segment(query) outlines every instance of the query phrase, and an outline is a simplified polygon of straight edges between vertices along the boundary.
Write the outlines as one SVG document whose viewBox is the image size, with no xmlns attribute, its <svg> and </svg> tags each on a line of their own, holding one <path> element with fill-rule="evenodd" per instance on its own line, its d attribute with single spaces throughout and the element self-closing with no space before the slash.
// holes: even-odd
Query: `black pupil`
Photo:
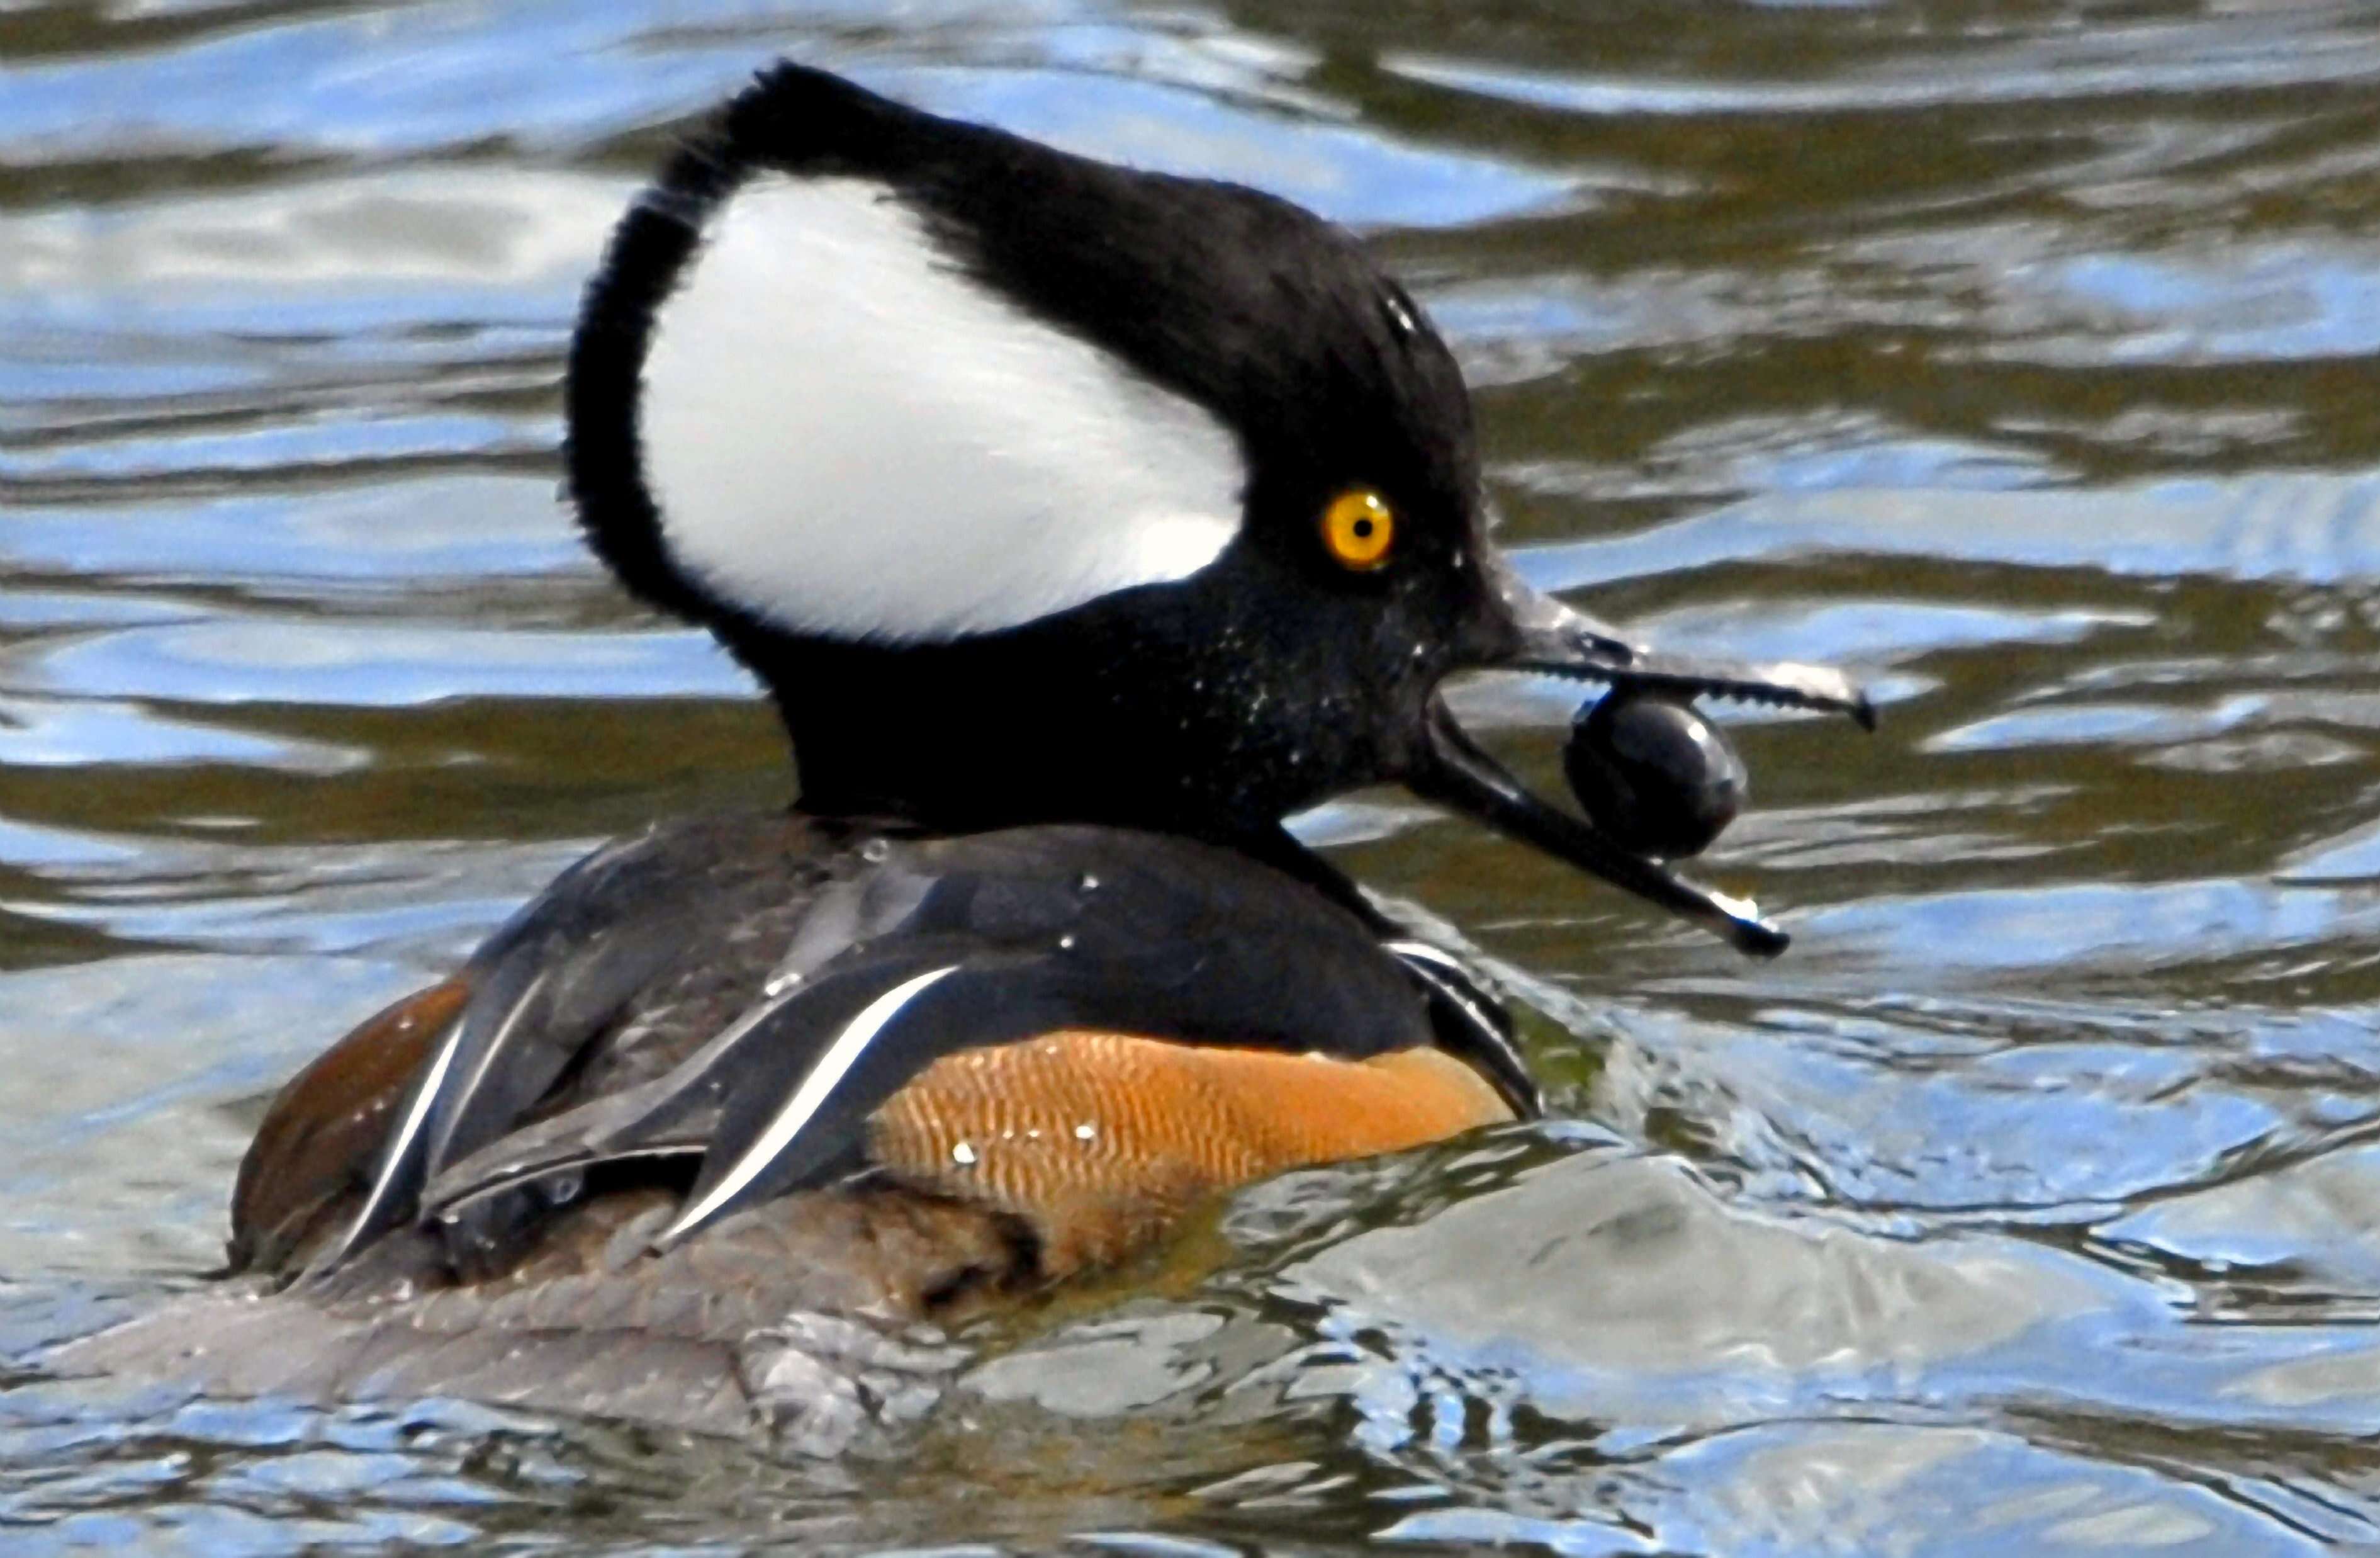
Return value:
<svg viewBox="0 0 2380 1558">
<path fill-rule="evenodd" d="M 1374 523 L 1369 517 L 1362 517 L 1355 520 L 1353 527 L 1353 533 L 1358 540 L 1369 540 L 1373 532 Z"/>
</svg>

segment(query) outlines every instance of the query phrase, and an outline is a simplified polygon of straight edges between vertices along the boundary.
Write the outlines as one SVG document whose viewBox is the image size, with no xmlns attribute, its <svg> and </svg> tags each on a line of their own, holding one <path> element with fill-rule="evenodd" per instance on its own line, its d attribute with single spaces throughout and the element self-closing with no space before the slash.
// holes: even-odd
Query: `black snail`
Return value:
<svg viewBox="0 0 2380 1558">
<path fill-rule="evenodd" d="M 1748 774 L 1742 761 L 1720 730 L 1700 715 L 1686 698 L 1664 691 L 1621 684 L 1576 715 L 1562 756 L 1567 781 L 1587 817 L 1616 843 L 1636 853 L 1662 859 L 1691 858 L 1706 849 L 1737 818 L 1748 796 Z"/>
</svg>

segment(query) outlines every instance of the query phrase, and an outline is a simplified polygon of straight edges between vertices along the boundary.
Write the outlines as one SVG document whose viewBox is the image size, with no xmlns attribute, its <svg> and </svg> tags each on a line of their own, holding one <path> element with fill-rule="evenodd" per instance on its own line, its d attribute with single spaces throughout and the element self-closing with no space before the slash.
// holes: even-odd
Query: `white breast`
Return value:
<svg viewBox="0 0 2380 1558">
<path fill-rule="evenodd" d="M 1208 409 L 1155 385 L 1111 354 L 1042 322 L 968 276 L 937 249 L 918 217 L 882 187 L 856 178 L 810 179 L 759 175 L 727 200 L 653 323 L 638 420 L 646 481 L 660 512 L 662 538 L 681 566 L 716 595 L 795 632 L 908 642 L 1012 627 L 1130 586 L 1181 579 L 1213 561 L 1237 531 L 1245 469 L 1235 438 Z"/>
</svg>

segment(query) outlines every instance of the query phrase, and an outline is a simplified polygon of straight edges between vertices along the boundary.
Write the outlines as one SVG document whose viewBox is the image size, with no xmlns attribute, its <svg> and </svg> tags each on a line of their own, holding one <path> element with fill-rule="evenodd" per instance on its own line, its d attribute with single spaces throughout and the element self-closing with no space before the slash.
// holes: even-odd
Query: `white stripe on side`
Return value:
<svg viewBox="0 0 2380 1558">
<path fill-rule="evenodd" d="M 1504 1030 L 1470 993 L 1476 977 L 1459 958 L 1430 943 L 1415 940 L 1400 940 L 1382 943 L 1383 948 L 1392 954 L 1461 1012 L 1492 1051 L 1508 1058 L 1525 1076 L 1525 1064 Z"/>
<path fill-rule="evenodd" d="M 868 1047 L 911 1000 L 960 967 L 953 964 L 916 976 L 876 998 L 861 1010 L 826 1048 L 793 1094 L 755 1141 L 703 1199 L 685 1210 L 653 1242 L 665 1248 L 702 1223 L 744 1189 L 791 1145 L 836 1089 Z"/>
<path fill-rule="evenodd" d="M 377 1222 L 413 1143 L 419 1136 L 455 1057 L 468 1010 L 468 1002 L 465 1010 L 456 1015 L 409 1102 L 405 1117 L 385 1146 L 379 1169 L 364 1202 L 337 1242 L 312 1262 L 311 1270 L 324 1272 L 343 1262 Z"/>
<path fill-rule="evenodd" d="M 643 469 L 668 550 L 697 582 L 725 600 L 794 632 L 894 642 L 929 640 L 1016 626 L 1131 586 L 1181 579 L 1211 563 L 1237 533 L 1246 473 L 1235 436 L 1208 410 L 1150 382 L 1111 354 L 1038 318 L 966 274 L 939 250 L 920 217 L 887 188 L 864 179 L 760 174 L 727 198 L 653 322 L 638 408 Z"/>
<path fill-rule="evenodd" d="M 1459 958 L 1430 943 L 1414 939 L 1401 939 L 1381 943 L 1383 949 L 1406 961 L 1428 964 L 1466 980 L 1472 977 L 1469 969 Z"/>
<path fill-rule="evenodd" d="M 441 1159 L 451 1143 L 452 1132 L 460 1118 L 460 1109 L 487 1079 L 499 1057 L 526 1019 L 530 1007 L 555 972 L 553 964 L 540 968 L 514 1001 L 496 1031 L 483 1047 L 480 1060 L 468 1077 L 456 1091 L 457 1110 L 447 1120 L 446 1140 L 434 1144 Z M 425 1181 L 447 1164 L 435 1161 L 424 1162 Z"/>
</svg>

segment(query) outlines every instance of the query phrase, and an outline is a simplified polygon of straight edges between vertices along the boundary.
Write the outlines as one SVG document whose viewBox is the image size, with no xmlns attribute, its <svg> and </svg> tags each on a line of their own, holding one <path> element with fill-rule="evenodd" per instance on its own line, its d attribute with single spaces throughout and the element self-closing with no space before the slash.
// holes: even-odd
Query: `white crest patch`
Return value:
<svg viewBox="0 0 2380 1558">
<path fill-rule="evenodd" d="M 965 274 L 936 249 L 918 216 L 881 186 L 856 178 L 807 179 L 764 174 L 728 197 L 673 294 L 660 306 L 645 363 L 639 425 L 645 475 L 670 553 L 710 592 L 797 633 L 909 642 L 1013 627 L 1134 585 L 1181 579 L 1213 561 L 1237 531 L 1245 470 L 1234 436 L 1211 412 L 1149 382 L 1111 354 L 1043 323 Z"/>
</svg>

